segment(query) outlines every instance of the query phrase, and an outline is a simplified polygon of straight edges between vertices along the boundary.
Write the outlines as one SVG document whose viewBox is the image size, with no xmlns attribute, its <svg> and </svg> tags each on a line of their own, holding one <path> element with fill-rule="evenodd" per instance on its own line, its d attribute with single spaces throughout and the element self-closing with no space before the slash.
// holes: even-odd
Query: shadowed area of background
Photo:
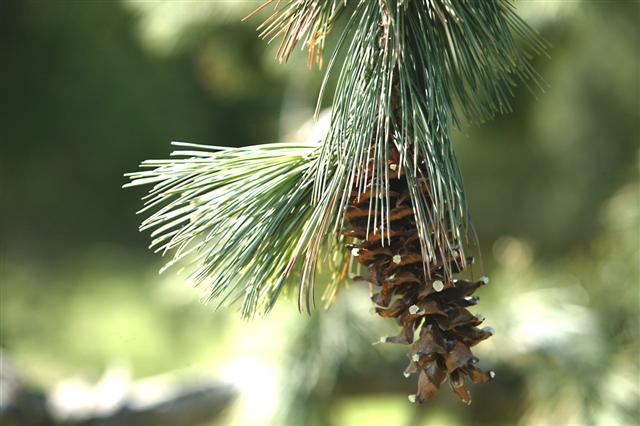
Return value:
<svg viewBox="0 0 640 426">
<path fill-rule="evenodd" d="M 481 290 L 479 308 L 497 335 L 477 348 L 484 367 L 496 370 L 496 381 L 473 389 L 474 402 L 468 409 L 445 392 L 423 406 L 414 406 L 406 398 L 415 385 L 402 377 L 406 348 L 371 344 L 394 326 L 370 314 L 367 291 L 356 283 L 340 292 L 336 306 L 309 316 L 298 314 L 293 300 L 282 300 L 269 317 L 243 323 L 235 311 L 216 312 L 198 302 L 199 290 L 188 287 L 176 269 L 157 275 L 163 260 L 147 251 L 148 236 L 137 232 L 141 190 L 122 190 L 123 173 L 134 170 L 142 159 L 167 157 L 171 140 L 230 146 L 295 140 L 298 129 L 311 118 L 322 73 L 307 70 L 303 52 L 283 66 L 273 61 L 276 47 L 257 40 L 254 22 L 239 22 L 259 2 L 101 2 L 8 0 L 0 3 L 0 249 L 0 346 L 3 352 L 1 415 L 13 376 L 57 422 L 160 407 L 185 395 L 209 395 L 225 407 L 202 416 L 196 403 L 191 424 L 457 425 L 462 424 L 636 424 L 640 421 L 639 304 L 640 187 L 638 183 L 639 98 L 637 53 L 639 8 L 635 1 L 519 2 L 520 13 L 551 43 L 550 57 L 534 59 L 549 86 L 545 94 L 516 89 L 515 112 L 487 124 L 465 126 L 454 138 L 490 285 Z M 114 415 L 109 424 L 132 424 Z"/>
</svg>

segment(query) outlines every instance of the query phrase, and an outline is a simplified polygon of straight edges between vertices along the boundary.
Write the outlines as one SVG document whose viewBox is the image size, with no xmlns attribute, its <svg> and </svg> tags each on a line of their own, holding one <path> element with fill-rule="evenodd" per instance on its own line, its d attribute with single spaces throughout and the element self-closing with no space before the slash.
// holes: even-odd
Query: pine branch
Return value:
<svg viewBox="0 0 640 426">
<path fill-rule="evenodd" d="M 131 186 L 154 184 L 143 211 L 154 211 L 140 229 L 154 229 L 152 247 L 161 252 L 175 252 L 169 266 L 184 258 L 197 265 L 191 279 L 207 287 L 206 298 L 223 304 L 243 298 L 242 313 L 246 316 L 269 311 L 289 278 L 301 272 L 299 305 L 311 308 L 318 260 L 328 258 L 334 277 L 344 277 L 349 257 L 342 252 L 345 212 L 354 194 L 368 193 L 366 238 L 379 232 L 385 244 L 390 242 L 390 190 L 393 179 L 407 179 L 426 276 L 433 261 L 443 263 L 445 278 L 452 276 L 448 260 L 453 254 L 463 264 L 475 241 L 462 180 L 451 145 L 450 131 L 465 118 L 479 122 L 508 111 L 513 85 L 540 86 L 542 81 L 529 62 L 530 55 L 544 53 L 545 45 L 515 13 L 512 1 L 418 0 L 390 1 L 370 0 L 348 3 L 344 0 L 292 0 L 283 5 L 279 1 L 259 29 L 262 38 L 282 38 L 277 58 L 286 61 L 299 41 L 309 50 L 309 61 L 315 58 L 319 64 L 326 37 L 342 12 L 350 15 L 329 62 L 318 105 L 331 75 L 338 75 L 329 133 L 319 146 L 282 144 L 233 149 L 196 146 L 197 150 L 175 153 L 188 158 L 147 161 L 142 166 L 153 170 L 130 174 Z M 275 3 L 270 0 L 255 13 Z"/>
</svg>

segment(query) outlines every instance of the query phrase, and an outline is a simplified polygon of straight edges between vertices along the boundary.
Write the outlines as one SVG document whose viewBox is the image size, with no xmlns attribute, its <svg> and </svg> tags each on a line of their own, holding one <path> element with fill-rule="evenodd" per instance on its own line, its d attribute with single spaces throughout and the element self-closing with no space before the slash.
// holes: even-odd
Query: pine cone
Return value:
<svg viewBox="0 0 640 426">
<path fill-rule="evenodd" d="M 476 304 L 479 298 L 471 296 L 477 288 L 487 283 L 488 279 L 484 277 L 477 281 L 457 280 L 450 277 L 448 273 L 461 273 L 465 267 L 473 262 L 473 258 L 462 259 L 455 247 L 447 260 L 449 268 L 444 268 L 442 262 L 431 261 L 428 268 L 424 268 L 416 221 L 411 204 L 407 182 L 402 173 L 398 175 L 397 154 L 390 164 L 390 169 L 395 176 L 390 177 L 391 186 L 390 191 L 391 203 L 389 236 L 391 240 L 383 245 L 380 230 L 375 230 L 367 235 L 367 223 L 369 212 L 369 200 L 372 191 L 368 188 L 363 192 L 353 191 L 351 202 L 345 214 L 349 226 L 343 234 L 359 239 L 359 244 L 347 246 L 359 263 L 368 268 L 368 275 L 354 279 L 370 282 L 376 313 L 382 317 L 393 317 L 401 327 L 400 335 L 383 338 L 382 342 L 411 344 L 410 362 L 404 373 L 406 377 L 414 373 L 418 374 L 418 389 L 416 394 L 408 397 L 413 402 L 423 402 L 436 394 L 447 378 L 454 393 L 463 402 L 471 404 L 471 396 L 465 385 L 465 375 L 474 383 L 484 383 L 494 376 L 494 372 L 486 372 L 476 367 L 478 360 L 472 353 L 470 348 L 493 334 L 492 328 L 477 328 L 485 319 L 480 315 L 473 315 L 466 308 Z M 426 186 L 423 193 L 428 196 Z"/>
</svg>

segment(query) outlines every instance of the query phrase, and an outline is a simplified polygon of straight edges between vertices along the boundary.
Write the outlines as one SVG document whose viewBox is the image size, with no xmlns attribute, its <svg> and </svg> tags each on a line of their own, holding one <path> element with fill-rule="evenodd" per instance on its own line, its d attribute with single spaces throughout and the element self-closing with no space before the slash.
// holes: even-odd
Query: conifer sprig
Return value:
<svg viewBox="0 0 640 426">
<path fill-rule="evenodd" d="M 300 237 L 300 230 L 308 220 L 313 210 L 311 204 L 312 182 L 309 172 L 316 159 L 317 144 L 273 144 L 239 148 L 228 148 L 178 143 L 173 144 L 191 149 L 174 152 L 170 160 L 147 160 L 140 166 L 148 170 L 127 174 L 132 181 L 125 186 L 153 185 L 140 213 L 154 210 L 153 214 L 143 221 L 140 230 L 153 229 L 151 248 L 162 253 L 173 252 L 173 258 L 165 268 L 183 259 L 197 265 L 190 277 L 195 283 L 205 286 L 205 298 L 216 301 L 220 305 L 243 298 L 242 310 L 243 316 L 251 316 L 257 312 L 267 312 L 276 300 L 288 275 L 287 268 L 292 251 Z"/>
<path fill-rule="evenodd" d="M 333 274 L 343 276 L 348 259 L 343 250 L 344 213 L 353 194 L 369 187 L 367 233 L 380 233 L 389 242 L 391 178 L 404 174 L 409 190 L 426 270 L 434 259 L 443 261 L 456 252 L 455 258 L 465 262 L 465 252 L 474 241 L 463 184 L 451 144 L 450 131 L 464 119 L 483 121 L 508 110 L 514 84 L 536 87 L 542 82 L 530 63 L 530 55 L 542 53 L 546 46 L 517 15 L 510 0 L 478 1 L 454 0 L 294 0 L 283 2 L 269 0 L 260 10 L 276 7 L 259 28 L 260 36 L 270 39 L 283 38 L 277 56 L 286 61 L 299 41 L 319 63 L 325 40 L 341 13 L 348 17 L 328 65 L 320 97 L 325 93 L 331 75 L 337 76 L 329 133 L 319 145 L 280 144 L 234 149 L 197 146 L 195 150 L 177 153 L 188 158 L 146 161 L 142 166 L 151 170 L 130 174 L 131 185 L 154 184 L 143 211 L 156 210 L 143 224 L 142 229 L 155 228 L 153 247 L 162 252 L 174 251 L 174 262 L 188 256 L 197 266 L 192 279 L 207 286 L 206 297 L 222 303 L 243 297 L 242 313 L 246 316 L 270 310 L 288 278 L 301 273 L 299 304 L 309 308 L 313 299 L 317 264 L 329 259 Z M 392 159 L 391 152 L 399 153 L 400 159 Z"/>
</svg>

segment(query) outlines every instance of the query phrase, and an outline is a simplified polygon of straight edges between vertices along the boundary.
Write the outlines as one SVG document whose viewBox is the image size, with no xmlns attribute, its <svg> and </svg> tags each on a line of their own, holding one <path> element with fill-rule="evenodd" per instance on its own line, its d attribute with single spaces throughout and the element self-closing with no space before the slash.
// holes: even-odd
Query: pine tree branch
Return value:
<svg viewBox="0 0 640 426">
<path fill-rule="evenodd" d="M 508 111 L 513 85 L 520 83 L 532 88 L 543 84 L 530 63 L 530 55 L 544 53 L 545 43 L 516 15 L 512 1 L 420 0 L 364 0 L 347 4 L 346 0 L 291 0 L 281 7 L 280 1 L 258 30 L 263 38 L 282 38 L 277 58 L 286 61 L 299 41 L 319 63 L 324 42 L 339 14 L 349 12 L 348 20 L 329 62 L 318 105 L 326 90 L 330 76 L 336 75 L 338 82 L 334 96 L 330 131 L 319 146 L 273 145 L 235 149 L 201 147 L 181 154 L 187 158 L 144 162 L 142 167 L 154 170 L 130 174 L 131 185 L 154 184 L 144 210 L 157 210 L 143 224 L 141 229 L 154 228 L 152 247 L 164 253 L 174 251 L 171 265 L 185 257 L 197 266 L 190 278 L 206 287 L 205 297 L 221 305 L 243 298 L 242 313 L 246 316 L 269 311 L 289 278 L 301 273 L 299 305 L 309 308 L 313 303 L 316 270 L 321 259 L 328 259 L 334 277 L 344 278 L 349 256 L 343 254 L 344 214 L 354 191 L 359 194 L 369 187 L 367 235 L 380 233 L 388 243 L 390 236 L 390 181 L 405 176 L 410 192 L 425 268 L 435 259 L 447 259 L 454 253 L 463 262 L 475 243 L 463 183 L 451 143 L 451 130 L 465 118 L 479 122 Z M 269 1 L 259 9 L 267 9 L 273 2 Z M 445 276 L 450 276 L 446 261 Z"/>
</svg>

